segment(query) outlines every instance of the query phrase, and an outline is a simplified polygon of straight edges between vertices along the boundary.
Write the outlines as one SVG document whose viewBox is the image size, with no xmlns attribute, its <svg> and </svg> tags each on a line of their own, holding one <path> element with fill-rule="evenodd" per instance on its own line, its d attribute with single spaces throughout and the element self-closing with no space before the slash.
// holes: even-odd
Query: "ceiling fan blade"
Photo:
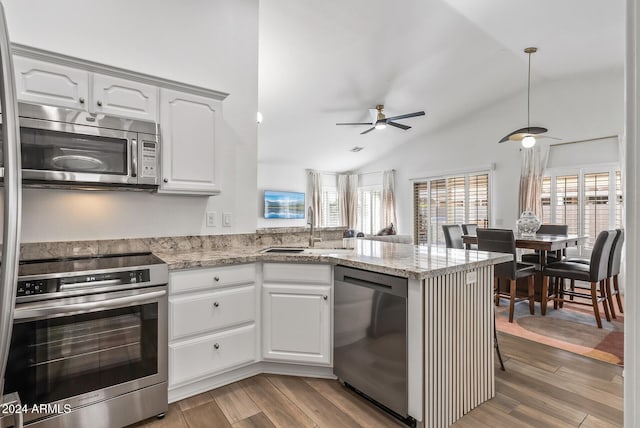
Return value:
<svg viewBox="0 0 640 428">
<path fill-rule="evenodd" d="M 371 128 L 362 132 L 361 131 L 361 135 L 366 134 L 376 129 L 375 126 Z"/>
<path fill-rule="evenodd" d="M 386 118 L 387 121 L 409 118 L 420 116 L 424 116 L 426 112 L 422 111 L 418 111 L 420 112 L 416 112 L 402 115 L 391 117 Z"/>
<path fill-rule="evenodd" d="M 336 125 L 371 125 L 371 123 L 367 122 L 365 123 L 336 123 Z"/>
<path fill-rule="evenodd" d="M 394 122 L 388 121 L 387 119 L 387 125 L 389 125 L 405 130 L 407 130 L 411 128 L 411 126 L 409 126 L 402 124 Z"/>
<path fill-rule="evenodd" d="M 526 128 L 521 128 L 514 131 L 502 138 L 498 143 L 502 143 L 508 141 L 520 141 L 527 136 L 533 136 L 544 133 L 548 131 L 548 129 L 543 127 L 524 127 Z"/>
<path fill-rule="evenodd" d="M 369 109 L 369 111 L 371 118 L 371 123 L 373 126 L 377 122 L 378 112 L 376 109 Z"/>
</svg>

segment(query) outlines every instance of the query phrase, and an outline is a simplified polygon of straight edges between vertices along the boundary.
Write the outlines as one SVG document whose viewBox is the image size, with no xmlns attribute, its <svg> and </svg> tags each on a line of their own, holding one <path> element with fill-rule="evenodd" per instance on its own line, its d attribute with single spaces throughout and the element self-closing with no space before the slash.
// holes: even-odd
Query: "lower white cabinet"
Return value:
<svg viewBox="0 0 640 428">
<path fill-rule="evenodd" d="M 324 265 L 289 264 L 277 267 L 287 274 L 281 278 L 265 276 L 265 282 L 262 287 L 262 357 L 266 360 L 310 364 L 327 365 L 331 364 L 332 338 L 332 297 L 331 276 L 321 269 L 321 275 L 307 276 L 309 282 L 299 281 L 293 283 L 275 282 L 271 283 L 266 280 L 283 281 L 291 278 L 293 271 L 304 272 L 305 268 L 310 268 L 317 273 L 319 267 L 331 272 L 330 266 Z M 277 270 L 269 268 L 265 263 L 265 272 Z M 327 285 L 320 285 L 323 281 Z"/>
<path fill-rule="evenodd" d="M 170 272 L 169 290 L 169 390 L 196 384 L 200 381 L 259 360 L 259 330 L 256 323 L 259 302 L 255 282 L 256 269 L 254 264 L 239 265 Z"/>
<path fill-rule="evenodd" d="M 221 372 L 227 369 L 255 361 L 257 356 L 255 334 L 255 324 L 250 325 L 227 331 L 195 338 L 190 340 L 169 344 L 169 360 L 171 361 L 169 375 L 169 385 L 175 385 L 198 379 Z"/>
</svg>

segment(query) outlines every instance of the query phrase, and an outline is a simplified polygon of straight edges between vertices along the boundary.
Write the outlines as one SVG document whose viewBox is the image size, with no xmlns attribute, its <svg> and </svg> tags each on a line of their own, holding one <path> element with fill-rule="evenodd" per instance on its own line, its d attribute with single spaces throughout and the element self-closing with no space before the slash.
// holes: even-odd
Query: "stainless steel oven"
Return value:
<svg viewBox="0 0 640 428">
<path fill-rule="evenodd" d="M 5 391 L 17 391 L 25 409 L 23 413 L 25 424 L 40 427 L 82 426 L 103 427 L 124 426 L 167 411 L 167 290 L 168 274 L 166 265 L 150 254 L 133 255 L 82 259 L 41 261 L 21 265 L 14 323 L 7 368 Z"/>
<path fill-rule="evenodd" d="M 156 190 L 159 183 L 159 146 L 158 125 L 153 122 L 125 119 L 99 114 L 92 114 L 69 109 L 19 103 L 22 170 L 23 180 L 26 185 L 56 187 L 64 186 L 127 187 L 146 190 Z"/>
</svg>

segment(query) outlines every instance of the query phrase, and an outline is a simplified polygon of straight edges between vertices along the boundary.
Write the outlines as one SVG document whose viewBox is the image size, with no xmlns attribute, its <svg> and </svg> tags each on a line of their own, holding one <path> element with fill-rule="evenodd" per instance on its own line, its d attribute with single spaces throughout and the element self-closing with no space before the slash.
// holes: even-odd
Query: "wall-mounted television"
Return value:
<svg viewBox="0 0 640 428">
<path fill-rule="evenodd" d="M 264 192 L 264 219 L 305 219 L 305 194 L 300 192 L 272 191 L 266 190 Z"/>
</svg>

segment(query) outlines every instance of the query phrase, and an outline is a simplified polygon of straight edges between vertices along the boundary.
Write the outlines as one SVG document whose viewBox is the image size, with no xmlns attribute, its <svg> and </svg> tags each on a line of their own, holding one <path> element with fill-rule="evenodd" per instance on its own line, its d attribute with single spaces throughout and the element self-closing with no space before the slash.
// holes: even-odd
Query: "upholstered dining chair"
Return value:
<svg viewBox="0 0 640 428">
<path fill-rule="evenodd" d="M 619 281 L 618 277 L 621 269 L 621 261 L 622 249 L 624 242 L 624 231 L 621 229 L 616 229 L 616 236 L 612 245 L 612 248 L 609 259 L 607 277 L 605 281 L 605 287 L 606 295 L 611 313 L 612 318 L 616 318 L 616 316 L 613 301 L 613 295 L 616 295 L 617 305 L 620 313 L 624 313 L 619 290 Z M 576 262 L 584 264 L 590 264 L 590 259 L 582 258 L 568 258 L 567 261 L 572 262 Z M 572 291 L 575 291 L 575 280 L 571 280 L 570 285 Z M 613 282 L 613 291 L 611 287 Z"/>
<path fill-rule="evenodd" d="M 499 264 L 494 266 L 494 287 L 497 303 L 500 296 L 508 297 L 510 302 L 509 311 L 509 322 L 512 323 L 514 315 L 514 308 L 516 300 L 523 300 L 516 298 L 516 284 L 518 279 L 527 277 L 528 281 L 528 294 L 526 298 L 529 300 L 530 313 L 534 315 L 534 282 L 535 266 L 516 262 L 516 251 L 515 238 L 512 230 L 508 229 L 485 229 L 481 228 L 477 230 L 478 242 L 478 249 L 481 251 L 490 251 L 495 252 L 508 253 L 513 255 L 513 260 L 509 262 Z M 499 279 L 505 279 L 509 281 L 509 288 L 508 293 L 500 290 L 499 283 Z"/>
<path fill-rule="evenodd" d="M 477 234 L 477 230 L 478 226 L 474 223 L 475 224 L 463 224 L 461 225 L 463 232 L 464 235 L 476 236 Z"/>
<path fill-rule="evenodd" d="M 461 225 L 463 232 L 464 235 L 477 236 L 477 228 L 478 228 L 477 224 L 463 224 Z M 476 250 L 478 249 L 477 244 L 468 244 L 466 249 Z"/>
<path fill-rule="evenodd" d="M 446 245 L 447 248 L 464 249 L 464 246 L 462 238 L 462 230 L 459 224 L 453 224 L 451 225 L 444 225 L 442 226 L 444 234 Z"/>
<path fill-rule="evenodd" d="M 568 225 L 564 224 L 542 224 L 539 230 L 535 233 L 542 235 L 568 235 Z M 523 254 L 521 258 L 522 262 L 531 263 L 535 264 L 539 263 L 539 251 L 535 249 L 535 252 L 531 253 Z M 550 253 L 546 255 L 547 259 L 547 263 L 555 262 L 559 260 L 555 253 Z"/>
<path fill-rule="evenodd" d="M 602 324 L 598 304 L 604 302 L 603 307 L 607 321 L 611 321 L 605 283 L 609 270 L 609 261 L 614 241 L 617 235 L 617 231 L 601 231 L 593 246 L 589 265 L 575 261 L 560 261 L 546 265 L 543 270 L 542 299 L 548 297 L 549 283 L 549 277 L 561 278 L 558 290 L 555 290 L 552 297 L 555 302 L 559 302 L 561 307 L 564 303 L 571 303 L 592 306 L 598 328 L 602 328 Z M 564 278 L 574 281 L 576 280 L 590 283 L 589 292 L 581 291 L 581 288 L 576 287 L 572 290 L 565 290 Z M 589 303 L 577 300 L 565 300 L 564 295 L 590 300 Z"/>
</svg>

